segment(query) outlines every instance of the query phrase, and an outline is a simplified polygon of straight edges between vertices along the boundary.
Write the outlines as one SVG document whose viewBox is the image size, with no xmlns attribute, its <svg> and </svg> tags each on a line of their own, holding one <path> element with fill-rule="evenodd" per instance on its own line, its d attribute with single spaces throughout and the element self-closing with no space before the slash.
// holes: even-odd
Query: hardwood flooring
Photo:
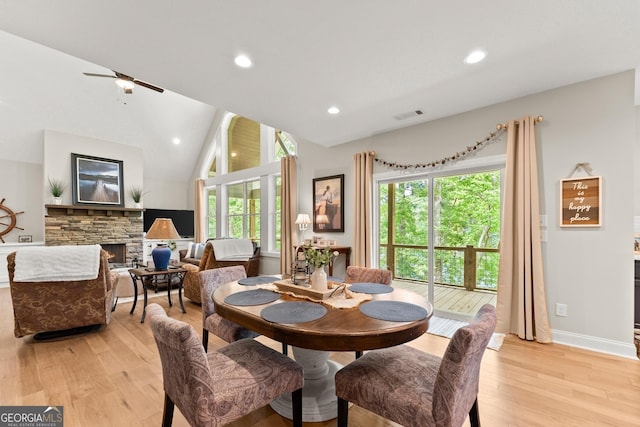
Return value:
<svg viewBox="0 0 640 427">
<path fill-rule="evenodd" d="M 137 426 L 158 427 L 162 421 L 163 391 L 160 361 L 148 324 L 140 324 L 140 303 L 133 316 L 129 315 L 130 303 L 119 304 L 109 325 L 99 332 L 52 342 L 34 342 L 31 336 L 18 339 L 13 336 L 13 315 L 9 289 L 1 288 L 0 296 L 0 405 L 64 405 L 65 427 Z M 640 361 L 622 358 L 554 344 L 545 345 L 523 341 L 509 335 L 499 352 L 487 350 L 482 363 L 479 399 L 480 416 L 483 426 L 640 426 Z M 250 426 L 273 427 L 292 426 L 291 422 L 279 416 L 267 406 L 233 423 L 233 427 Z M 187 314 L 182 314 L 178 306 L 168 307 L 166 296 L 152 299 L 167 309 L 170 316 L 189 322 L 200 332 L 201 315 L 199 306 L 185 300 Z M 350 409 L 350 427 L 384 427 L 397 425 L 357 407 Z M 448 339 L 426 334 L 409 344 L 424 351 L 440 355 L 448 344 Z M 353 353 L 335 353 L 331 358 L 343 364 L 353 360 Z M 188 425 L 176 409 L 173 425 L 179 427 Z M 336 420 L 304 424 L 317 427 L 336 426 Z M 226 343 L 212 336 L 209 345 L 210 351 Z M 260 336 L 260 341 L 279 349 L 279 344 Z"/>
</svg>

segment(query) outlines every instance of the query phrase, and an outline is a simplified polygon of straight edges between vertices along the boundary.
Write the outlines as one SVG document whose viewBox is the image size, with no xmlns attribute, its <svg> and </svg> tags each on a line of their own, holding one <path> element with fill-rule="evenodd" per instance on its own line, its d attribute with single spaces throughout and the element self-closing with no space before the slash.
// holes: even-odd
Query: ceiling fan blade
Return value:
<svg viewBox="0 0 640 427">
<path fill-rule="evenodd" d="M 87 76 L 100 77 L 116 78 L 116 76 L 103 74 L 92 73 L 88 73 L 84 72 L 82 73 Z"/>
<path fill-rule="evenodd" d="M 138 80 L 134 79 L 133 81 L 134 83 L 152 90 L 162 93 L 164 92 L 164 89 L 150 84 L 143 81 Z"/>
</svg>

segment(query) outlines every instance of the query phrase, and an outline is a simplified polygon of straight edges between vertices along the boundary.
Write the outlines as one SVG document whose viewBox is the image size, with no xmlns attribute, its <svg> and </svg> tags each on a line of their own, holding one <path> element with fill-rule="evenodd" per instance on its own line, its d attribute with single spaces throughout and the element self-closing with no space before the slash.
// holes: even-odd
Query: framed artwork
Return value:
<svg viewBox="0 0 640 427">
<path fill-rule="evenodd" d="M 640 255 L 640 233 L 636 233 L 635 235 L 634 233 L 634 254 L 636 255 Z"/>
<path fill-rule="evenodd" d="M 344 174 L 313 179 L 313 193 L 314 204 L 313 227 L 313 232 L 344 232 L 344 207 L 343 203 L 344 195 Z"/>
<path fill-rule="evenodd" d="M 123 162 L 119 161 L 72 153 L 72 181 L 73 205 L 86 204 L 124 206 L 123 177 Z"/>
<path fill-rule="evenodd" d="M 560 204 L 561 227 L 597 227 L 601 225 L 601 192 L 602 186 L 601 177 L 597 176 L 588 176 L 590 177 L 561 179 Z"/>
</svg>

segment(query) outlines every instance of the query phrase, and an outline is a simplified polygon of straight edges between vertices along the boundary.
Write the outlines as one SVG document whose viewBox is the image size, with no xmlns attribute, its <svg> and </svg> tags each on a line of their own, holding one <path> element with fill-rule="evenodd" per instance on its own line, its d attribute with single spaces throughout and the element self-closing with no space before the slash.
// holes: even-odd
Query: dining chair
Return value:
<svg viewBox="0 0 640 427">
<path fill-rule="evenodd" d="M 233 342 L 214 352 L 206 353 L 200 343 L 195 329 L 187 323 L 169 317 L 160 305 L 153 303 L 146 307 L 152 331 L 160 355 L 165 395 L 162 426 L 171 427 L 175 405 L 191 426 L 203 426 L 224 425 L 266 405 L 282 393 L 292 392 L 293 426 L 302 427 L 302 387 L 304 382 L 302 367 L 288 357 L 252 339 L 245 339 Z"/>
<path fill-rule="evenodd" d="M 352 283 L 365 282 L 391 285 L 392 281 L 392 274 L 390 270 L 356 266 L 348 266 L 346 269 L 346 273 L 344 283 Z"/>
<path fill-rule="evenodd" d="M 344 283 L 373 283 L 389 285 L 392 283 L 392 274 L 390 270 L 357 266 L 348 266 L 346 269 L 346 273 Z M 361 357 L 363 353 L 362 351 L 355 351 L 355 358 L 357 359 Z"/>
<path fill-rule="evenodd" d="M 346 427 L 348 420 L 348 406 L 350 402 L 400 424 L 445 427 L 462 427 L 468 413 L 471 427 L 480 426 L 477 400 L 481 360 L 496 325 L 496 308 L 488 304 L 482 306 L 471 323 L 458 329 L 452 337 L 442 358 L 421 351 L 406 345 L 402 345 L 370 352 L 338 371 L 335 376 L 335 386 L 338 399 L 338 427 Z"/>
<path fill-rule="evenodd" d="M 219 287 L 227 283 L 239 280 L 247 277 L 245 268 L 241 265 L 204 270 L 198 273 L 201 295 L 201 303 L 203 327 L 202 336 L 202 344 L 206 353 L 208 349 L 208 345 L 209 331 L 229 343 L 245 338 L 254 338 L 260 334 L 243 327 L 222 317 L 216 313 L 212 297 L 213 292 Z"/>
</svg>

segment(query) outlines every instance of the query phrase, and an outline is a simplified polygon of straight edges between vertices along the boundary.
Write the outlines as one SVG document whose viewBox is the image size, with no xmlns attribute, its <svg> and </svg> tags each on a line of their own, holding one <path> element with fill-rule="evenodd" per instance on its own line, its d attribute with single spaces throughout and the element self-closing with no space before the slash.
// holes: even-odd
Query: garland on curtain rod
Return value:
<svg viewBox="0 0 640 427">
<path fill-rule="evenodd" d="M 476 141 L 474 145 L 470 146 L 467 146 L 466 150 L 458 152 L 451 156 L 443 158 L 439 160 L 426 163 L 408 164 L 401 164 L 380 159 L 375 156 L 374 161 L 386 167 L 394 169 L 416 169 L 441 166 L 447 163 L 459 160 L 479 150 L 487 144 L 495 140 L 502 133 L 508 128 L 507 124 L 498 124 L 496 127 L 496 131 L 492 132 L 482 140 Z M 544 117 L 538 115 L 534 120 L 534 124 L 542 122 Z"/>
</svg>

